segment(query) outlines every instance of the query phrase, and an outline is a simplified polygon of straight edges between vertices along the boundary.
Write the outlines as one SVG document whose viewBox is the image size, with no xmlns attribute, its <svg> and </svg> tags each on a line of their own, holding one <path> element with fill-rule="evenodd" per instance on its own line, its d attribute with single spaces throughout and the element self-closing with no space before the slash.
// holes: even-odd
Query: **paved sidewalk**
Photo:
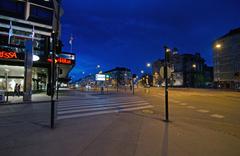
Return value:
<svg viewBox="0 0 240 156">
<path fill-rule="evenodd" d="M 100 93 L 96 92 L 81 92 L 77 91 L 77 93 L 73 91 L 69 93 L 63 93 L 61 92 L 60 91 L 58 100 L 61 101 L 75 100 L 90 98 L 97 98 L 95 97 L 90 95 L 100 95 Z M 37 103 L 46 102 L 51 100 L 51 96 L 49 96 L 44 93 L 37 93 L 39 94 L 34 94 L 32 95 L 32 99 L 31 103 Z M 22 96 L 9 96 L 8 98 L 8 102 L 6 103 L 0 103 L 0 105 L 13 104 L 24 104 Z M 113 94 L 110 92 L 108 93 L 103 94 L 105 95 Z M 57 101 L 56 99 L 56 95 L 55 94 L 54 100 Z"/>
<path fill-rule="evenodd" d="M 17 122 L 1 127 L 1 131 L 0 138 L 2 143 L 0 146 L 0 156 L 14 156 L 18 155 L 25 156 L 76 156 L 210 156 L 239 156 L 240 151 L 238 150 L 239 140 L 226 134 L 224 135 L 220 133 L 203 129 L 193 125 L 189 125 L 182 123 L 175 122 L 167 124 L 157 118 L 146 117 L 130 113 L 123 113 L 119 114 L 110 114 L 62 121 L 57 123 L 57 126 L 55 130 L 50 130 L 47 126 L 47 120 L 40 120 L 36 122 L 28 120 L 24 122 Z M 34 119 L 38 119 L 36 115 Z"/>
<path fill-rule="evenodd" d="M 240 139 L 232 135 L 211 129 L 202 127 L 196 123 L 190 124 L 182 121 L 176 118 L 172 118 L 172 122 L 166 123 L 162 121 L 163 114 L 157 108 L 142 110 L 131 112 L 127 112 L 99 115 L 72 119 L 60 120 L 56 121 L 56 127 L 53 131 L 49 128 L 50 110 L 50 103 L 40 103 L 42 104 L 11 105 L 0 107 L 0 156 L 14 156 L 18 155 L 25 156 L 239 156 L 240 152 L 239 147 L 240 143 Z M 71 103 L 80 103 L 84 97 L 73 95 L 74 99 Z M 96 96 L 87 95 L 85 99 L 94 98 L 100 98 Z"/>
</svg>

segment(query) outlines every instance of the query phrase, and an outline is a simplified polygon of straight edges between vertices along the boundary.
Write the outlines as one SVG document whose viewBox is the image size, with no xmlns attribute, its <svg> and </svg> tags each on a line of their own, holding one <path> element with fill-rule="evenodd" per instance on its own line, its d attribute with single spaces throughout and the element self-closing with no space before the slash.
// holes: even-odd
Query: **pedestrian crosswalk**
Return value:
<svg viewBox="0 0 240 156">
<path fill-rule="evenodd" d="M 96 115 L 112 113 L 116 113 L 130 111 L 152 108 L 153 106 L 146 101 L 138 97 L 133 96 L 127 97 L 128 96 L 124 96 L 120 97 L 110 97 L 102 99 L 90 99 L 74 101 L 69 101 L 59 102 L 58 106 L 57 107 L 57 119 L 66 119 L 70 118 L 83 117 Z"/>
</svg>

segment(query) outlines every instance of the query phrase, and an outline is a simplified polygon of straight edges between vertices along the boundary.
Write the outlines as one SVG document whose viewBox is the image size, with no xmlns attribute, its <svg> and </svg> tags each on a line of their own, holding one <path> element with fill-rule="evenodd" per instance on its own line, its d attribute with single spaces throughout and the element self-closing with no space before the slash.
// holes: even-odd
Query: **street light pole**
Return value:
<svg viewBox="0 0 240 156">
<path fill-rule="evenodd" d="M 165 85 L 165 121 L 167 122 L 169 121 L 169 117 L 168 102 L 168 67 L 167 69 L 168 64 L 168 60 L 169 58 L 168 54 L 170 51 L 170 49 L 166 46 L 164 47 L 165 53 L 164 67 L 164 71 Z"/>
</svg>

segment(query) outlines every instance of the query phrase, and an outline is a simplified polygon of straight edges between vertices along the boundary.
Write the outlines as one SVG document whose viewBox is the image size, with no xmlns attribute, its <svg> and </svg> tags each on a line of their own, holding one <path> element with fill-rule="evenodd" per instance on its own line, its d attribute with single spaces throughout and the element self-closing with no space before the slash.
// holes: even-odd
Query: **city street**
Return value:
<svg viewBox="0 0 240 156">
<path fill-rule="evenodd" d="M 239 129 L 240 123 L 240 92 L 224 91 L 217 90 L 197 89 L 173 89 L 169 88 L 169 98 L 170 120 L 173 122 L 178 122 L 178 121 L 199 126 L 205 128 L 220 132 L 240 138 L 240 133 Z M 160 88 L 142 89 L 137 90 L 137 95 L 141 96 L 150 103 L 159 108 L 160 114 L 164 113 L 164 88 L 158 89 Z M 162 119 L 164 116 L 162 114 Z"/>
<path fill-rule="evenodd" d="M 70 91 L 61 94 L 63 98 L 58 102 L 56 127 L 53 131 L 49 128 L 50 114 L 50 103 L 45 103 L 12 105 L 0 106 L 0 138 L 2 143 L 0 147 L 0 155 L 40 155 L 38 156 L 51 155 L 86 156 L 151 156 L 209 156 L 239 156 L 240 152 L 239 148 L 240 144 L 240 126 L 239 113 L 240 93 L 238 92 L 197 89 L 169 89 L 169 93 L 170 123 L 164 122 L 164 90 L 161 88 L 138 88 L 134 97 L 130 91 L 121 90 L 119 93 L 113 91 L 108 93 L 102 94 L 91 92 Z"/>
</svg>

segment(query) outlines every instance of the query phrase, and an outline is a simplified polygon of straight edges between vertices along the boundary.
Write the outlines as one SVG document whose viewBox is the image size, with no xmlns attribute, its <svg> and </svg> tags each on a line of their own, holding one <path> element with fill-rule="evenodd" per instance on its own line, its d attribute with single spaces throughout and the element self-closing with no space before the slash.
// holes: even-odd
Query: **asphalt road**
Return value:
<svg viewBox="0 0 240 156">
<path fill-rule="evenodd" d="M 207 89 L 173 89 L 169 88 L 169 115 L 170 121 L 175 122 L 181 122 L 191 124 L 200 127 L 220 132 L 236 137 L 240 140 L 240 92 L 228 91 L 215 90 Z M 164 99 L 164 88 L 141 88 L 136 90 L 136 95 L 143 97 L 147 101 L 151 104 L 155 106 L 155 111 L 160 111 L 161 117 L 164 119 L 165 104 Z"/>
</svg>

